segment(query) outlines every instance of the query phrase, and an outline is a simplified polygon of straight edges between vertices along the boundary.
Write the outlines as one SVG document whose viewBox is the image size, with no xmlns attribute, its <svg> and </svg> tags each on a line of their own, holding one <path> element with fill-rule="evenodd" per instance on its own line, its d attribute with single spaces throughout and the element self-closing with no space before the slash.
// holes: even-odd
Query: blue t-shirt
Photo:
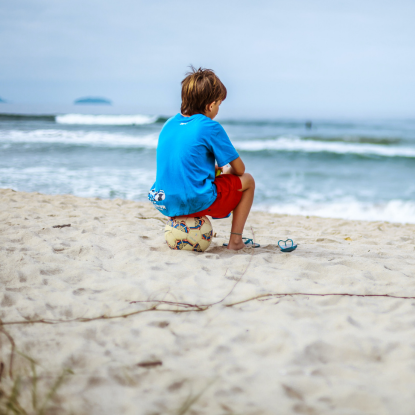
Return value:
<svg viewBox="0 0 415 415">
<path fill-rule="evenodd" d="M 215 158 L 219 166 L 224 166 L 239 157 L 229 138 L 221 125 L 202 114 L 198 114 L 188 117 L 184 117 L 179 113 L 167 121 L 160 132 L 157 150 L 157 173 L 156 180 L 149 193 L 149 199 L 160 212 L 169 217 L 186 215 L 207 209 L 216 200 L 217 194 L 216 186 L 212 183 L 215 179 Z"/>
</svg>

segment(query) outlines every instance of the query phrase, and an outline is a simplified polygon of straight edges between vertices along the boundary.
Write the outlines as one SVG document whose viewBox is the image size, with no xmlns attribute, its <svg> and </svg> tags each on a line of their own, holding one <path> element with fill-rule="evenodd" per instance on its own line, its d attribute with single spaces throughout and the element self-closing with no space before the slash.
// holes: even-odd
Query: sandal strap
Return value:
<svg viewBox="0 0 415 415">
<path fill-rule="evenodd" d="M 247 247 L 257 248 L 261 247 L 259 246 L 261 245 L 255 242 L 250 238 L 241 238 L 245 240 L 244 243 Z M 224 243 L 223 246 L 228 246 L 228 244 L 226 243 Z"/>
</svg>

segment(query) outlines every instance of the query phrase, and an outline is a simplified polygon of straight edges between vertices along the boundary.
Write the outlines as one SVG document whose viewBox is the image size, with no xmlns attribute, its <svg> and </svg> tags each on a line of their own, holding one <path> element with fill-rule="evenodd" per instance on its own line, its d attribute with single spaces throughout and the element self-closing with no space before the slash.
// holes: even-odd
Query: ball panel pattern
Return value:
<svg viewBox="0 0 415 415">
<path fill-rule="evenodd" d="M 211 224 L 209 220 L 206 216 L 193 218 L 182 216 L 183 217 L 170 218 L 166 224 L 165 233 L 165 238 L 169 247 L 174 250 L 185 250 L 201 252 L 205 251 L 210 245 L 212 238 L 213 232 Z"/>
<path fill-rule="evenodd" d="M 212 238 L 213 234 L 213 230 L 210 231 L 205 233 L 202 233 L 202 239 L 206 241 L 209 241 L 210 242 Z"/>
</svg>

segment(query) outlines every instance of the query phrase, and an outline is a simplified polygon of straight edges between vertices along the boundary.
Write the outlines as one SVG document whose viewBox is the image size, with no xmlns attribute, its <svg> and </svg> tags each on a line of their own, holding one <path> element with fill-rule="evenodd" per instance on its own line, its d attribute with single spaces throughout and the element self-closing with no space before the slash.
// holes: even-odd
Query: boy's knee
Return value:
<svg viewBox="0 0 415 415">
<path fill-rule="evenodd" d="M 244 173 L 244 179 L 247 188 L 255 188 L 255 180 L 253 176 L 249 173 Z"/>
<path fill-rule="evenodd" d="M 249 173 L 246 173 L 249 178 L 249 182 L 254 186 L 255 186 L 255 180 L 253 176 Z"/>
</svg>

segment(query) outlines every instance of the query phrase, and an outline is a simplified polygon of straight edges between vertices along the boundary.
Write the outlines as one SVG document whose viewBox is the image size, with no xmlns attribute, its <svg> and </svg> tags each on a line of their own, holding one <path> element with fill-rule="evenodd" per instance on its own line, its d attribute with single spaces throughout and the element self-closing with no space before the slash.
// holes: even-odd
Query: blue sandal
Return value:
<svg viewBox="0 0 415 415">
<path fill-rule="evenodd" d="M 280 240 L 278 241 L 278 245 L 280 248 L 282 252 L 290 252 L 294 251 L 297 247 L 297 245 L 294 245 L 294 243 L 292 239 L 288 239 L 286 240 Z M 291 241 L 291 245 L 289 246 L 287 246 L 287 242 L 290 241 Z M 280 245 L 280 242 L 282 242 L 284 243 L 284 247 Z"/>
<path fill-rule="evenodd" d="M 260 246 L 260 244 L 254 242 L 252 238 L 250 238 L 242 237 L 243 241 L 244 239 L 244 244 L 248 247 L 255 248 L 259 248 Z M 224 243 L 223 246 L 227 247 L 228 245 L 228 243 Z"/>
</svg>

